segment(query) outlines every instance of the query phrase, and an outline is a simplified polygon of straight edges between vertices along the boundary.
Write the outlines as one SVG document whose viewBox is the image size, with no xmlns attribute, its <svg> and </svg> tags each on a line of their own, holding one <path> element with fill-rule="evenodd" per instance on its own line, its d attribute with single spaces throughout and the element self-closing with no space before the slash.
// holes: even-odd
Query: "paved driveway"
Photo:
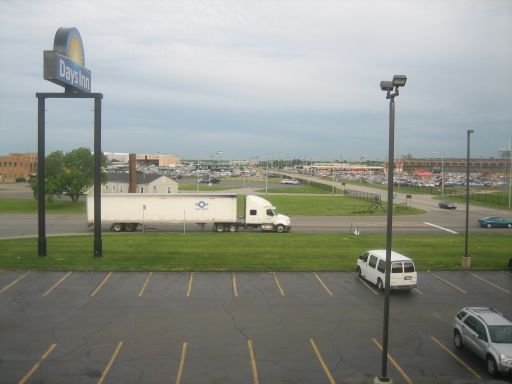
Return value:
<svg viewBox="0 0 512 384">
<path fill-rule="evenodd" d="M 315 273 L 85 272 L 0 271 L 0 383 L 342 383 L 371 383 L 380 370 L 383 294 L 350 273 L 319 272 Z M 507 271 L 481 272 L 419 272 L 419 288 L 407 293 L 394 293 L 391 298 L 389 363 L 388 374 L 398 383 L 462 383 L 480 378 L 489 379 L 483 364 L 467 351 L 456 351 L 452 346 L 452 319 L 457 310 L 464 305 L 490 305 L 512 317 L 512 275 Z"/>
</svg>

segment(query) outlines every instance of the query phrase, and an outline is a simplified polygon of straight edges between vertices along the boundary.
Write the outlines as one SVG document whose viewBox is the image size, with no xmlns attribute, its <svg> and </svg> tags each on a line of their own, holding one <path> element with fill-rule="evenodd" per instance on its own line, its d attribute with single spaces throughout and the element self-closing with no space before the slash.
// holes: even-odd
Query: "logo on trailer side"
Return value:
<svg viewBox="0 0 512 384">
<path fill-rule="evenodd" d="M 65 87 L 66 92 L 85 92 L 87 93 L 91 91 L 91 71 L 85 67 L 85 58 L 83 45 L 81 37 L 77 29 L 73 27 L 71 28 L 64 28 L 62 27 L 57 30 L 54 41 L 54 51 L 44 51 L 44 79 Z"/>
</svg>

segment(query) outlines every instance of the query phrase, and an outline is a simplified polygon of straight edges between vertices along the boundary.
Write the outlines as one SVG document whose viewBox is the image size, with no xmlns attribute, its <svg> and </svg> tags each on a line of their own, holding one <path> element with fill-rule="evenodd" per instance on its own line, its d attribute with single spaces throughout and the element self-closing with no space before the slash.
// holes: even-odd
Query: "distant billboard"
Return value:
<svg viewBox="0 0 512 384">
<path fill-rule="evenodd" d="M 54 41 L 54 51 L 44 51 L 44 79 L 65 87 L 66 91 L 77 92 L 91 92 L 91 71 L 85 67 L 85 56 L 81 36 L 76 28 L 62 28 L 57 29 Z"/>
</svg>

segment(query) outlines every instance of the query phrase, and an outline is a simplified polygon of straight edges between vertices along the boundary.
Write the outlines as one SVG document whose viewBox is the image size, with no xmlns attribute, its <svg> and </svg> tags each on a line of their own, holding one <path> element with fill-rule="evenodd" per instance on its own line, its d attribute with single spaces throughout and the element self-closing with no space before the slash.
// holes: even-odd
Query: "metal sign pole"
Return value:
<svg viewBox="0 0 512 384">
<path fill-rule="evenodd" d="M 94 257 L 102 257 L 101 221 L 101 143 L 101 103 L 102 95 L 100 94 L 94 97 L 95 104 L 94 109 Z"/>
<path fill-rule="evenodd" d="M 38 97 L 38 256 L 47 256 L 46 237 L 45 214 L 45 97 Z"/>
<path fill-rule="evenodd" d="M 46 98 L 95 98 L 94 119 L 94 223 L 94 256 L 102 256 L 101 221 L 101 100 L 104 94 L 98 93 L 76 93 L 35 93 L 38 100 L 38 256 L 47 256 L 46 237 L 45 214 L 45 107 L 45 102 Z"/>
</svg>

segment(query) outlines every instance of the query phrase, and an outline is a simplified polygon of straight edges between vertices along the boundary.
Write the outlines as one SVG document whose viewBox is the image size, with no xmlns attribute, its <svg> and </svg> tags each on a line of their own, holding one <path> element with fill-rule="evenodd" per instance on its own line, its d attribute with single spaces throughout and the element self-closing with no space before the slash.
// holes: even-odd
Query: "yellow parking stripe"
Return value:
<svg viewBox="0 0 512 384">
<path fill-rule="evenodd" d="M 41 364 L 48 356 L 54 349 L 57 345 L 54 342 L 42 356 L 40 360 L 35 364 L 19 382 L 18 384 L 23 384 L 27 382 L 33 374 L 39 367 Z"/>
<path fill-rule="evenodd" d="M 273 276 L 279 291 L 281 295 L 281 296 L 285 296 L 285 294 L 283 288 L 282 288 L 275 272 L 272 272 Z"/>
<path fill-rule="evenodd" d="M 370 291 L 376 295 L 378 295 L 378 292 L 369 285 L 368 286 L 367 282 L 360 277 L 355 273 L 353 273 L 357 276 L 358 280 L 362 282 Z"/>
<path fill-rule="evenodd" d="M 508 290 L 496 284 L 491 282 L 480 276 L 473 273 L 469 273 L 473 276 L 490 285 L 505 293 L 510 294 L 512 293 Z"/>
<path fill-rule="evenodd" d="M 333 296 L 333 294 L 326 285 L 321 279 L 316 272 L 313 272 L 314 275 L 317 280 L 326 292 L 331 296 Z"/>
<path fill-rule="evenodd" d="M 420 295 L 423 295 L 423 292 L 417 288 L 413 288 L 413 291 Z"/>
<path fill-rule="evenodd" d="M 472 373 L 475 378 L 480 379 L 481 379 L 481 376 L 474 370 L 461 359 L 456 355 L 448 348 L 436 338 L 433 336 L 431 336 L 431 340 L 432 340 L 437 344 L 445 351 L 457 361 L 465 368 L 471 373 Z"/>
<path fill-rule="evenodd" d="M 401 375 L 408 384 L 412 384 L 413 382 L 392 356 L 388 353 L 387 356 L 389 360 Z M 382 351 L 383 349 L 380 343 L 374 338 L 372 338 L 373 343 Z"/>
<path fill-rule="evenodd" d="M 251 363 L 252 374 L 253 380 L 253 384 L 259 384 L 258 374 L 257 369 L 255 355 L 252 339 L 247 341 L 248 346 L 250 359 Z"/>
<path fill-rule="evenodd" d="M 466 294 L 466 291 L 454 284 L 445 279 L 438 275 L 433 272 L 430 272 L 434 277 L 440 280 L 446 284 L 450 286 L 455 289 L 464 294 Z"/>
<path fill-rule="evenodd" d="M 90 295 L 92 297 L 94 297 L 99 291 L 108 279 L 111 276 L 112 272 L 109 272 L 100 283 L 96 288 Z"/>
<path fill-rule="evenodd" d="M 146 288 L 148 284 L 150 279 L 151 279 L 153 272 L 149 272 L 149 273 L 140 291 L 138 296 L 141 297 L 142 297 Z"/>
<path fill-rule="evenodd" d="M 189 297 L 190 297 L 191 293 L 193 280 L 193 276 L 194 272 L 191 272 L 189 276 L 188 288 L 187 291 L 186 296 Z"/>
<path fill-rule="evenodd" d="M 175 384 L 180 384 L 183 372 L 185 361 L 186 353 L 188 348 L 188 344 L 187 342 L 183 342 L 179 365 Z"/>
<path fill-rule="evenodd" d="M 310 338 L 310 343 L 327 377 L 330 384 L 335 384 L 335 383 L 334 379 L 325 362 L 314 340 L 315 339 Z"/>
<path fill-rule="evenodd" d="M 120 350 L 123 345 L 123 341 L 119 341 L 119 342 L 114 352 L 105 369 L 97 384 L 101 384 L 103 383 L 111 368 Z"/>
<path fill-rule="evenodd" d="M 5 286 L 0 290 L 0 294 L 1 294 L 5 291 L 13 286 L 24 278 L 29 274 L 30 274 L 30 271 L 27 271 L 22 275 L 17 278 L 12 282 L 9 284 Z"/>
<path fill-rule="evenodd" d="M 47 296 L 49 294 L 59 285 L 73 272 L 70 271 L 67 273 L 62 277 L 52 286 L 43 294 L 43 297 Z"/>
<path fill-rule="evenodd" d="M 237 285 L 235 272 L 233 272 L 232 275 L 232 281 L 233 291 L 233 295 L 236 297 L 238 297 Z"/>
</svg>

